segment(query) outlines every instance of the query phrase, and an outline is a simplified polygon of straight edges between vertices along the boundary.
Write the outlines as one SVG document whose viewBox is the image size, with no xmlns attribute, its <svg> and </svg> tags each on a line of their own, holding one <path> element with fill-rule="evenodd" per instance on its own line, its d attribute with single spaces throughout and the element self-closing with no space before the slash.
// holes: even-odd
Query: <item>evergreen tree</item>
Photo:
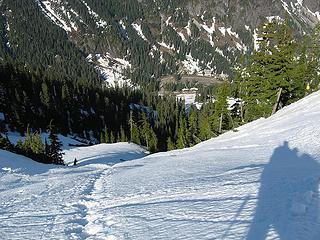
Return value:
<svg viewBox="0 0 320 240">
<path fill-rule="evenodd" d="M 127 138 L 125 134 L 124 128 L 121 126 L 120 131 L 120 141 L 123 142 L 127 142 Z"/>
<path fill-rule="evenodd" d="M 167 150 L 170 151 L 175 149 L 176 148 L 174 143 L 171 138 L 170 136 L 167 140 Z"/>
<path fill-rule="evenodd" d="M 309 93 L 315 91 L 319 89 L 320 79 L 320 24 L 318 24 L 315 28 L 311 38 L 306 40 L 305 43 L 307 57 L 306 62 L 306 70 L 304 73 L 307 80 L 307 82 L 306 91 Z"/>
<path fill-rule="evenodd" d="M 201 114 L 201 116 L 199 118 L 199 135 L 198 133 L 199 138 L 203 141 L 210 139 L 214 135 L 212 131 L 211 130 L 210 122 L 208 117 L 203 114 Z"/>
<path fill-rule="evenodd" d="M 111 130 L 110 137 L 110 143 L 116 143 L 116 137 L 112 131 Z"/>
<path fill-rule="evenodd" d="M 57 135 L 54 130 L 54 128 L 50 123 L 49 131 L 50 131 L 49 135 L 50 145 L 49 145 L 47 154 L 49 158 L 52 162 L 53 164 L 64 165 L 62 149 L 61 148 L 63 145 L 60 141 Z"/>
<path fill-rule="evenodd" d="M 229 92 L 229 87 L 227 83 L 225 83 L 219 87 L 216 101 L 215 102 L 215 110 L 213 115 L 212 116 L 212 120 L 211 122 L 213 131 L 217 133 L 222 133 L 222 130 L 226 130 L 229 129 L 229 117 L 227 97 Z"/>
<path fill-rule="evenodd" d="M 131 131 L 131 142 L 135 143 L 139 145 L 141 145 L 140 136 L 139 129 L 135 122 L 133 120 Z"/>
<path fill-rule="evenodd" d="M 42 91 L 41 89 L 40 96 L 41 100 L 44 106 L 49 107 L 50 103 L 49 93 L 47 84 L 44 81 L 41 85 Z"/>
<path fill-rule="evenodd" d="M 40 134 L 36 133 L 33 133 L 31 136 L 31 140 L 30 145 L 31 151 L 35 154 L 44 154 L 45 152 L 45 146 L 42 141 Z"/>
<path fill-rule="evenodd" d="M 280 107 L 288 104 L 300 98 L 304 95 L 304 90 L 305 80 L 302 75 L 305 71 L 302 56 L 299 57 L 297 44 L 293 37 L 292 29 L 288 25 L 288 21 L 282 22 L 275 20 L 264 24 L 260 29 L 260 34 L 258 35 L 259 43 L 259 50 L 254 52 L 245 65 L 239 69 L 239 82 L 240 97 L 245 101 L 245 120 L 250 121 L 260 117 L 266 117 L 277 110 Z"/>
<path fill-rule="evenodd" d="M 198 138 L 199 132 L 198 113 L 198 112 L 197 108 L 193 105 L 191 105 L 189 110 L 188 121 L 188 135 L 187 137 L 190 144 L 190 146 L 194 145 L 200 142 L 200 139 Z"/>
<path fill-rule="evenodd" d="M 105 127 L 104 135 L 105 143 L 111 143 L 111 142 L 108 131 Z"/>
<path fill-rule="evenodd" d="M 21 140 L 21 141 L 17 143 L 18 147 L 27 155 L 33 154 L 32 153 L 31 147 L 32 145 L 32 133 L 30 131 L 29 127 L 27 127 L 26 135 L 24 141 Z"/>
<path fill-rule="evenodd" d="M 146 114 L 143 114 L 142 117 L 142 122 L 141 131 L 141 136 L 143 140 L 143 144 L 146 145 L 150 152 L 155 152 L 157 149 L 157 137 L 154 131 L 148 121 Z"/>
<path fill-rule="evenodd" d="M 181 111 L 180 110 L 179 121 L 178 133 L 177 140 L 177 148 L 181 149 L 184 148 L 188 147 L 187 136 L 186 116 L 184 105 Z"/>
<path fill-rule="evenodd" d="M 105 137 L 105 133 L 103 132 L 101 132 L 100 135 L 100 143 L 106 143 Z"/>
</svg>

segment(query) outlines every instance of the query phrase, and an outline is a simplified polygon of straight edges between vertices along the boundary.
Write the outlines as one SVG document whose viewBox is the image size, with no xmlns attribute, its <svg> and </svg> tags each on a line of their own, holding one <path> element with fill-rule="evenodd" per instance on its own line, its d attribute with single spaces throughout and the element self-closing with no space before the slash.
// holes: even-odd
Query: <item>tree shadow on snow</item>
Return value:
<svg viewBox="0 0 320 240">
<path fill-rule="evenodd" d="M 320 167 L 319 163 L 308 154 L 299 154 L 296 148 L 290 149 L 286 140 L 283 144 L 275 149 L 269 163 L 265 167 L 261 176 L 261 183 L 258 196 L 258 200 L 253 218 L 246 239 L 251 240 L 256 240 L 265 239 L 272 236 L 278 239 L 320 239 L 319 208 L 319 185 Z"/>
<path fill-rule="evenodd" d="M 146 156 L 146 154 L 142 153 L 138 153 L 134 151 L 130 152 L 111 152 L 104 154 L 99 154 L 101 155 L 86 158 L 78 159 L 78 164 L 75 166 L 78 167 L 94 164 L 104 164 L 112 166 L 113 165 L 126 161 L 130 161 L 134 160 L 139 159 Z M 73 164 L 73 161 L 66 163 L 70 166 L 74 165 Z"/>
<path fill-rule="evenodd" d="M 40 163 L 30 159 L 24 156 L 16 154 L 6 151 L 0 149 L 0 177 L 2 175 L 1 174 L 12 173 L 18 173 L 32 176 L 35 175 L 42 174 L 47 172 L 51 169 L 57 168 L 61 168 L 63 167 L 59 165 L 47 164 Z"/>
</svg>

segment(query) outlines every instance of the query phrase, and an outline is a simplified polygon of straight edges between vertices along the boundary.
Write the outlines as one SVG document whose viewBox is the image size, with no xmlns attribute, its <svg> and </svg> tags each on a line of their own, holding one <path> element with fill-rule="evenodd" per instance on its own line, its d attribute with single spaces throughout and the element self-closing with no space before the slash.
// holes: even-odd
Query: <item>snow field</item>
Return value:
<svg viewBox="0 0 320 240">
<path fill-rule="evenodd" d="M 102 144 L 88 147 L 70 148 L 65 150 L 65 161 L 72 163 L 75 157 L 79 162 L 78 166 L 63 167 L 49 166 L 33 162 L 26 158 L 0 150 L 0 227 L 3 239 L 36 239 L 40 238 L 73 239 L 261 239 L 293 239 L 317 240 L 320 236 L 320 205 L 319 198 L 320 162 L 319 122 L 320 118 L 320 92 L 316 92 L 298 102 L 283 109 L 268 119 L 260 119 L 215 138 L 187 149 L 155 154 L 145 157 L 145 150 L 133 144 L 124 143 L 112 144 Z"/>
</svg>

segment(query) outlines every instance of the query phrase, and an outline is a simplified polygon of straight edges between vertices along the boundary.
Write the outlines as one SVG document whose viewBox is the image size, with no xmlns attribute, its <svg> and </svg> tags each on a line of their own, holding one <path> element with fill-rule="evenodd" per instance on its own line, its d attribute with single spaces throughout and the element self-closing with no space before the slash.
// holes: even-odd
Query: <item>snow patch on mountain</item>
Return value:
<svg viewBox="0 0 320 240">
<path fill-rule="evenodd" d="M 77 28 L 75 23 L 71 21 L 71 18 L 70 13 L 65 10 L 64 6 L 61 7 L 61 11 L 62 11 L 65 17 L 66 15 L 69 21 L 70 22 L 66 22 L 62 15 L 56 11 L 55 10 L 53 6 L 51 1 L 41 1 L 39 0 L 38 2 L 43 11 L 48 18 L 50 19 L 56 24 L 67 32 L 76 31 L 77 31 Z M 61 1 L 55 1 L 54 4 L 61 4 Z"/>
<path fill-rule="evenodd" d="M 210 27 L 205 24 L 206 23 L 202 24 L 201 23 L 201 27 L 211 35 L 215 32 L 215 23 L 216 21 L 214 17 L 213 16 L 212 25 Z"/>
<path fill-rule="evenodd" d="M 218 28 L 219 30 L 222 34 L 224 37 L 226 34 L 226 28 L 224 27 L 220 27 Z"/>
<path fill-rule="evenodd" d="M 11 47 L 10 38 L 9 40 L 10 29 L 10 25 L 8 17 L 3 13 L 2 15 L 4 22 L 5 33 L 4 34 L 3 39 L 5 43 L 5 46 L 10 49 Z M 11 11 L 10 9 L 9 12 Z"/>
<path fill-rule="evenodd" d="M 190 36 L 191 36 L 191 22 L 193 21 L 189 20 L 188 23 L 188 24 L 185 28 L 187 32 L 187 35 Z"/>
<path fill-rule="evenodd" d="M 126 86 L 133 86 L 131 80 L 125 77 L 124 72 L 126 70 L 131 68 L 131 64 L 126 60 L 121 58 L 117 58 L 111 57 L 111 55 L 107 53 L 107 54 L 103 55 L 99 54 L 92 55 L 94 54 L 89 54 L 86 59 L 90 62 L 94 64 L 99 71 L 102 77 L 105 81 L 107 85 L 108 86 L 113 87 L 117 86 L 121 87 Z"/>
<path fill-rule="evenodd" d="M 191 54 L 187 54 L 186 56 L 186 60 L 182 61 L 183 66 L 186 71 L 190 74 L 200 74 L 201 69 L 200 64 L 198 59 L 194 59 Z"/>
<path fill-rule="evenodd" d="M 175 50 L 175 49 L 174 45 L 169 45 L 166 43 L 162 41 L 163 42 L 158 42 L 158 44 L 166 49 L 171 50 Z"/>
<path fill-rule="evenodd" d="M 282 0 L 281 0 L 282 6 L 285 10 L 290 16 L 296 15 L 299 17 L 297 18 L 303 21 L 303 22 L 312 27 L 313 27 L 320 22 L 319 13 L 318 11 L 314 12 L 310 10 L 303 0 L 298 0 L 295 2 L 291 1 L 290 4 Z"/>
<path fill-rule="evenodd" d="M 145 36 L 142 31 L 141 25 L 140 25 L 136 23 L 133 23 L 131 24 L 133 27 L 137 32 L 140 37 L 144 40 L 148 42 L 147 38 Z"/>
<path fill-rule="evenodd" d="M 88 12 L 92 17 L 95 20 L 97 27 L 102 28 L 104 28 L 108 26 L 107 22 L 105 21 L 101 18 L 100 17 L 96 12 L 92 10 L 88 4 L 83 0 L 80 0 L 85 6 L 87 8 Z"/>
<path fill-rule="evenodd" d="M 70 33 L 74 31 L 78 31 L 79 28 L 77 22 L 86 25 L 84 21 L 78 13 L 68 5 L 68 2 L 64 2 L 60 0 L 48 0 L 44 1 L 40 0 L 35 0 L 42 11 L 50 20 L 63 29 L 68 33 Z M 88 4 L 83 0 L 79 1 L 86 7 L 88 12 L 91 17 L 95 22 L 96 26 L 99 28 L 105 28 L 108 26 L 107 22 L 102 19 L 97 13 L 92 10 Z"/>
<path fill-rule="evenodd" d="M 259 42 L 261 39 L 260 37 L 259 39 L 258 30 L 259 29 L 254 29 L 253 39 L 254 45 L 254 50 L 257 51 L 259 50 Z"/>
</svg>

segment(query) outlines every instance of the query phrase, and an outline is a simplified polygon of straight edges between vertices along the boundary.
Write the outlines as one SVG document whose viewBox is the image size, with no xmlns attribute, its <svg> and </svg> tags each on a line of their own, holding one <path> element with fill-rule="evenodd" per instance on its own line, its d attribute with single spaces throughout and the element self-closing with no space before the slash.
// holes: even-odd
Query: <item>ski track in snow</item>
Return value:
<svg viewBox="0 0 320 240">
<path fill-rule="evenodd" d="M 1 239 L 46 239 L 50 238 L 63 239 L 82 239 L 86 237 L 84 228 L 87 223 L 86 218 L 87 207 L 86 202 L 90 200 L 90 194 L 94 187 L 95 182 L 106 167 L 85 167 L 76 169 L 64 169 L 50 170 L 49 172 L 32 176 L 27 176 L 16 173 L 0 174 L 2 188 L 6 183 L 10 184 L 7 189 L 1 189 L 0 193 L 0 217 Z"/>
<path fill-rule="evenodd" d="M 19 158 L 20 164 L 28 160 L 0 150 L 0 228 L 4 239 L 186 239 L 293 239 L 320 240 L 320 211 L 319 192 L 320 170 L 320 132 L 319 128 L 320 112 L 320 91 L 282 110 L 268 119 L 260 119 L 239 128 L 237 132 L 230 132 L 187 149 L 155 154 L 142 158 L 145 154 L 144 150 L 132 144 L 105 144 L 82 148 L 67 149 L 65 158 L 67 162 L 72 162 L 75 157 L 79 160 L 79 166 L 64 168 L 51 167 L 41 168 L 35 163 L 35 170 L 17 170 L 17 166 L 9 162 Z M 2 162 L 7 157 L 10 161 Z M 122 160 L 136 160 L 122 162 Z"/>
</svg>

